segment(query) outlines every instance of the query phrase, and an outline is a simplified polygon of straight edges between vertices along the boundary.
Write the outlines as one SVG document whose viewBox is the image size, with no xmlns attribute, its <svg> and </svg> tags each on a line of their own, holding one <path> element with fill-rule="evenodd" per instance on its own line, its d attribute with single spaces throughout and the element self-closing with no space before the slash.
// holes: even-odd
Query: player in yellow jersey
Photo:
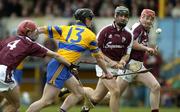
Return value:
<svg viewBox="0 0 180 112">
<path fill-rule="evenodd" d="M 59 49 L 57 52 L 66 59 L 70 62 L 73 63 L 77 62 L 80 58 L 82 53 L 86 50 L 90 50 L 91 54 L 95 57 L 98 64 L 103 70 L 104 73 L 101 78 L 103 78 L 112 79 L 113 77 L 111 73 L 107 71 L 104 60 L 103 59 L 97 46 L 96 37 L 94 33 L 86 27 L 90 27 L 94 16 L 92 10 L 85 8 L 84 8 L 76 10 L 74 16 L 77 21 L 77 25 L 67 26 L 50 26 L 40 27 L 39 29 L 39 33 L 43 33 L 47 35 L 50 38 L 57 39 L 59 42 Z M 41 99 L 31 104 L 27 111 L 28 112 L 38 112 L 43 108 L 51 104 L 52 103 L 62 87 L 65 86 L 77 97 L 80 98 L 82 97 L 84 93 L 83 89 L 80 85 L 76 78 L 72 75 L 67 67 L 58 62 L 54 59 L 52 59 L 49 63 L 47 69 L 47 80 L 42 97 Z M 68 98 L 64 101 L 69 103 L 73 102 L 73 103 L 78 101 L 71 99 L 69 99 Z M 61 106 L 60 111 L 61 112 L 66 112 L 67 108 L 62 108 Z M 121 65 L 117 64 L 117 67 L 121 67 Z"/>
</svg>

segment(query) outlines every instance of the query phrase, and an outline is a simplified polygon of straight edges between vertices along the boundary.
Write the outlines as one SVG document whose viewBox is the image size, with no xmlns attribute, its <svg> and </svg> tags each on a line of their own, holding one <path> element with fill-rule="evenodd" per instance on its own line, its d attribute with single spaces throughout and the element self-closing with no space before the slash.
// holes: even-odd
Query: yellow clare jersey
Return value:
<svg viewBox="0 0 180 112">
<path fill-rule="evenodd" d="M 70 62 L 74 62 L 78 60 L 81 56 L 81 55 L 85 50 L 89 50 L 91 52 L 92 56 L 99 55 L 99 50 L 97 46 L 97 43 L 95 34 L 90 30 L 83 24 L 82 23 L 78 23 L 78 24 L 70 26 L 64 26 L 66 25 L 58 26 L 45 26 L 45 35 L 46 35 L 50 38 L 52 38 L 58 40 L 58 46 L 59 48 L 57 52 L 66 59 Z"/>
<path fill-rule="evenodd" d="M 22 70 L 24 66 L 24 63 L 22 61 L 17 67 L 16 69 L 18 70 Z"/>
</svg>

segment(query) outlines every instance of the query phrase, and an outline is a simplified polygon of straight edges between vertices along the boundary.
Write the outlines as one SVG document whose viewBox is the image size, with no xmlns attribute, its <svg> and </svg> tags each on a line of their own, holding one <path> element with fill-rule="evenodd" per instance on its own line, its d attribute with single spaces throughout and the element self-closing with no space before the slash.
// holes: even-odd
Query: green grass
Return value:
<svg viewBox="0 0 180 112">
<path fill-rule="evenodd" d="M 150 109 L 151 108 L 139 107 L 120 107 L 120 112 L 151 112 Z M 90 111 L 92 112 L 110 112 L 109 108 L 106 106 L 97 106 L 92 110 Z M 51 106 L 42 110 L 41 112 L 58 112 L 58 107 L 57 105 L 55 106 Z M 160 112 L 180 112 L 180 109 L 176 108 L 162 108 L 161 107 Z M 75 106 L 77 107 L 74 107 L 67 112 L 80 112 L 80 108 L 82 107 L 79 106 Z M 26 106 L 22 106 L 20 109 L 20 112 L 26 112 L 24 111 L 28 108 Z"/>
</svg>

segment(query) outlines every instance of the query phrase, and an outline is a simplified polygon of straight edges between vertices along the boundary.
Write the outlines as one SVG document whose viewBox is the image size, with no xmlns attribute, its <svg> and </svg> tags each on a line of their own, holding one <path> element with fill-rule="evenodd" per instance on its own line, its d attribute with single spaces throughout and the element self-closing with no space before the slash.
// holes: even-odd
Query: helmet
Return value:
<svg viewBox="0 0 180 112">
<path fill-rule="evenodd" d="M 149 9 L 143 9 L 143 11 L 141 13 L 141 17 L 144 17 L 146 14 L 146 16 L 150 16 L 154 18 L 155 18 L 155 12 L 153 10 Z"/>
<path fill-rule="evenodd" d="M 129 9 L 127 7 L 123 6 L 119 6 L 117 7 L 116 7 L 115 11 L 115 15 L 125 15 L 129 16 Z"/>
<path fill-rule="evenodd" d="M 29 20 L 25 20 L 21 22 L 18 26 L 17 30 L 17 34 L 21 36 L 27 36 L 27 34 L 29 31 L 33 31 L 37 29 L 37 27 L 35 23 L 33 21 Z"/>
<path fill-rule="evenodd" d="M 80 8 L 82 9 L 77 9 L 74 14 L 74 16 L 76 20 L 80 20 L 81 22 L 85 23 L 85 18 L 92 19 L 94 16 L 94 14 L 91 9 L 85 8 Z"/>
</svg>

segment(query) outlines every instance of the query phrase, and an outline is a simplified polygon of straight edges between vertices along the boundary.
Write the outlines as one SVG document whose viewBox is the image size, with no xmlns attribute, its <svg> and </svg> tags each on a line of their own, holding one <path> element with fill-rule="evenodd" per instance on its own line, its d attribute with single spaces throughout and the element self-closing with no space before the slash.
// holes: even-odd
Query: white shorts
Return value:
<svg viewBox="0 0 180 112">
<path fill-rule="evenodd" d="M 108 69 L 107 67 L 108 71 L 112 73 L 112 72 L 118 74 L 129 73 L 130 71 L 130 73 L 133 71 L 127 70 L 124 72 L 124 70 L 118 69 L 113 69 L 109 67 Z M 138 74 L 132 74 L 132 75 L 118 76 L 120 77 L 124 80 L 128 82 L 132 82 L 133 80 Z M 140 66 L 142 66 L 140 70 L 145 70 L 146 69 L 143 64 L 143 62 L 138 61 L 131 59 L 129 63 L 129 64 L 138 63 L 139 63 Z M 97 77 L 101 77 L 102 76 L 102 72 L 103 72 L 101 68 L 97 65 L 96 65 L 95 69 L 96 67 L 96 75 Z"/>
<path fill-rule="evenodd" d="M 7 91 L 10 89 L 11 91 L 17 84 L 14 78 L 14 75 L 12 75 L 12 80 L 15 82 L 7 83 L 5 82 L 6 74 L 7 66 L 3 65 L 0 65 L 0 92 Z"/>
<path fill-rule="evenodd" d="M 115 69 L 108 67 L 107 66 L 107 70 L 113 74 L 114 72 L 114 76 L 116 74 L 122 74 L 123 72 L 123 70 L 119 69 Z M 97 65 L 95 66 L 96 70 L 96 75 L 97 77 L 101 77 L 103 72 L 103 70 Z"/>
<path fill-rule="evenodd" d="M 139 74 L 134 74 L 130 75 L 120 76 L 122 79 L 130 83 L 131 81 L 132 83 L 133 79 Z M 141 67 L 140 71 L 143 70 L 147 69 L 144 67 L 143 62 L 138 61 L 131 59 L 129 63 L 130 65 L 134 63 L 139 63 Z M 126 73 L 130 73 L 129 72 L 131 73 L 132 71 L 127 70 Z"/>
</svg>

